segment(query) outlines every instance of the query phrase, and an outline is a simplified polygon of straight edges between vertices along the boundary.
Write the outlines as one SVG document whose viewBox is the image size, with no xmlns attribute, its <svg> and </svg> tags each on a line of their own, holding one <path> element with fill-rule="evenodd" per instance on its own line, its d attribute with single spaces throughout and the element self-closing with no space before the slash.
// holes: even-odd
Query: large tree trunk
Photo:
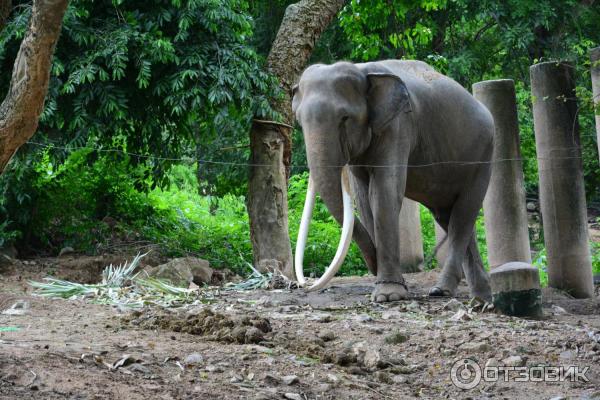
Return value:
<svg viewBox="0 0 600 400">
<path fill-rule="evenodd" d="M 263 269 L 267 265 L 275 265 L 289 278 L 294 278 L 292 256 L 288 228 L 287 185 L 291 155 L 291 140 L 293 117 L 291 110 L 291 89 L 306 66 L 316 42 L 347 0 L 303 0 L 288 6 L 267 60 L 267 69 L 278 78 L 285 96 L 271 106 L 282 115 L 284 125 L 263 121 L 255 121 L 252 127 L 251 138 L 251 160 L 271 160 L 251 167 L 248 198 L 248 210 L 250 221 L 250 231 L 253 247 L 255 268 Z"/>
<path fill-rule="evenodd" d="M 26 142 L 36 131 L 47 92 L 53 53 L 61 30 L 62 20 L 69 0 L 34 0 L 29 27 L 22 42 L 15 62 L 8 94 L 0 106 L 0 173 L 4 171 L 9 161 L 18 148 Z"/>
</svg>

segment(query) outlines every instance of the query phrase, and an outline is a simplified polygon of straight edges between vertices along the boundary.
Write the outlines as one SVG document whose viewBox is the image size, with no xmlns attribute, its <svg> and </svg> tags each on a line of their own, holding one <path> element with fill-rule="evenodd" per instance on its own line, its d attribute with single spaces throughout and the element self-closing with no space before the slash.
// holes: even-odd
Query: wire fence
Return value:
<svg viewBox="0 0 600 400">
<path fill-rule="evenodd" d="M 121 149 L 84 146 L 61 146 L 28 141 L 27 144 L 44 148 L 58 149 L 68 151 L 73 151 L 86 149 L 98 152 L 111 153 L 118 153 L 132 157 L 151 160 L 192 163 L 195 162 L 203 164 L 244 167 L 272 167 L 272 164 L 265 164 L 210 160 L 190 157 L 183 158 L 164 157 L 128 152 Z M 562 160 L 581 159 L 584 157 L 579 156 L 551 157 L 533 157 L 503 158 L 486 161 L 441 161 L 419 164 L 387 164 L 383 165 L 373 164 L 352 164 L 353 167 L 384 168 L 426 168 L 441 165 L 459 165 L 463 166 L 501 163 L 508 162 L 529 162 L 543 160 Z M 581 152 L 581 146 L 553 149 L 553 151 L 559 150 L 564 151 L 577 151 Z M 308 169 L 309 165 L 298 164 L 288 166 L 293 169 Z M 318 168 L 338 168 L 343 167 L 343 165 L 319 165 Z"/>
</svg>

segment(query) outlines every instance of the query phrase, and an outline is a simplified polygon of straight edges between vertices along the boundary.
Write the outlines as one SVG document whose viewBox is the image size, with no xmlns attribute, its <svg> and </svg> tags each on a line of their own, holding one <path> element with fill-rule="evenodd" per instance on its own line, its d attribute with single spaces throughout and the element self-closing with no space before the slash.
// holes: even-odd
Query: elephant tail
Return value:
<svg viewBox="0 0 600 400">
<path fill-rule="evenodd" d="M 437 253 L 447 240 L 448 238 L 448 234 L 446 233 L 442 240 L 435 246 L 431 254 L 429 254 L 423 262 L 423 266 L 426 268 L 431 265 L 431 263 L 434 257 L 436 257 Z"/>
</svg>

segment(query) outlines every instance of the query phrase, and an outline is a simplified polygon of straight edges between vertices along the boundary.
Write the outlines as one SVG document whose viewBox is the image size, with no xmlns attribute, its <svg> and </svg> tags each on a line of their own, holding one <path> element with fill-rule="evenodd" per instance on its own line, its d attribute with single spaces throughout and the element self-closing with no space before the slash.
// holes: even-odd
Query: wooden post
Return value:
<svg viewBox="0 0 600 400">
<path fill-rule="evenodd" d="M 547 258 L 549 286 L 565 290 L 575 297 L 582 298 L 592 297 L 594 293 L 590 250 L 588 240 L 587 211 L 584 186 L 574 76 L 574 68 L 572 64 L 563 62 L 545 62 L 531 66 L 530 73 L 533 96 L 533 113 L 538 162 L 540 201 Z"/>
<path fill-rule="evenodd" d="M 491 268 L 510 262 L 520 261 L 526 263 L 531 263 L 531 259 L 526 204 L 526 197 L 519 143 L 519 132 L 514 82 L 509 79 L 503 79 L 480 82 L 473 85 L 473 96 L 485 105 L 491 113 L 495 121 L 494 152 L 491 177 L 488 189 L 483 204 L 487 246 L 488 244 L 488 261 Z"/>
<path fill-rule="evenodd" d="M 600 47 L 596 47 L 590 51 L 591 67 L 591 74 L 593 94 L 593 102 L 595 106 L 595 119 L 596 125 L 597 141 L 599 156 L 599 162 L 600 160 Z"/>
</svg>

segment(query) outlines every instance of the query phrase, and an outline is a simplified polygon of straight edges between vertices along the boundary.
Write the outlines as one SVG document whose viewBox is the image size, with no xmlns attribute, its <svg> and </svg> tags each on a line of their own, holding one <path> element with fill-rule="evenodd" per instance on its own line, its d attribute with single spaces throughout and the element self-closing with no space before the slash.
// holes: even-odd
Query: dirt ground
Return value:
<svg viewBox="0 0 600 400">
<path fill-rule="evenodd" d="M 416 398 L 433 399 L 554 399 L 567 398 L 600 399 L 600 299 L 580 301 L 552 291 L 544 291 L 544 320 L 528 320 L 469 310 L 465 286 L 461 287 L 459 302 L 425 297 L 426 290 L 435 281 L 435 271 L 406 276 L 413 298 L 389 304 L 374 304 L 369 301 L 372 277 L 338 278 L 329 289 L 316 293 L 285 289 L 266 291 L 222 292 L 216 302 L 175 311 L 152 309 L 136 312 L 74 300 L 53 300 L 32 296 L 27 280 L 41 278 L 49 272 L 60 276 L 65 271 L 56 260 L 38 260 L 7 269 L 0 277 L 0 311 L 18 303 L 25 306 L 24 315 L 0 315 L 0 399 L 186 399 L 207 398 L 230 399 L 392 399 Z M 589 367 L 588 382 L 515 382 L 513 376 L 506 382 L 482 382 L 473 389 L 463 390 L 452 384 L 451 375 L 452 364 L 468 357 L 482 368 L 486 365 L 534 366 L 539 365 Z M 68 266 L 68 270 L 83 281 L 93 281 L 98 275 Z"/>
</svg>

